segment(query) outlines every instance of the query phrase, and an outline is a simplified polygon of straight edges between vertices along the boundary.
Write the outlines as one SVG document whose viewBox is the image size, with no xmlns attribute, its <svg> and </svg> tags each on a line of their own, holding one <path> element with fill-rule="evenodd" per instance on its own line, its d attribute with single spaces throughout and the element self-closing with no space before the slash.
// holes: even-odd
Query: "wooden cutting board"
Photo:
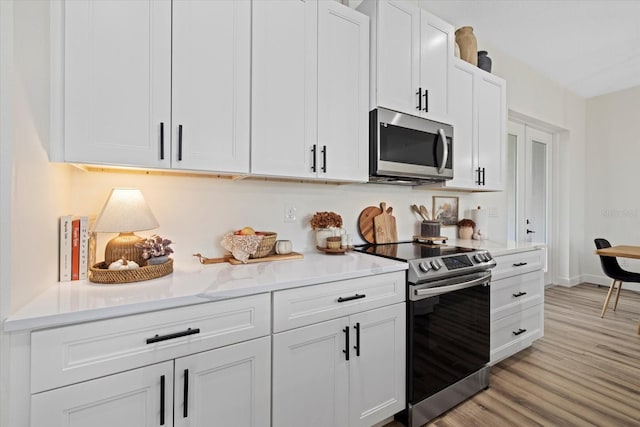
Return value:
<svg viewBox="0 0 640 427">
<path fill-rule="evenodd" d="M 364 209 L 360 214 L 358 221 L 358 225 L 359 231 L 362 237 L 366 242 L 371 243 L 375 243 L 374 228 L 374 218 L 382 213 L 382 210 L 378 207 L 373 206 L 369 206 Z"/>
<path fill-rule="evenodd" d="M 380 244 L 397 242 L 396 218 L 390 214 L 392 208 L 387 209 L 385 202 L 381 202 L 381 213 L 374 218 L 374 229 L 375 243 Z"/>
<path fill-rule="evenodd" d="M 256 263 L 275 261 L 282 260 L 302 259 L 304 257 L 302 253 L 292 252 L 288 254 L 276 254 L 268 255 L 264 257 L 260 258 L 251 258 L 247 260 L 246 264 L 251 264 Z M 233 265 L 241 265 L 245 264 L 232 257 L 228 259 L 229 263 Z"/>
</svg>

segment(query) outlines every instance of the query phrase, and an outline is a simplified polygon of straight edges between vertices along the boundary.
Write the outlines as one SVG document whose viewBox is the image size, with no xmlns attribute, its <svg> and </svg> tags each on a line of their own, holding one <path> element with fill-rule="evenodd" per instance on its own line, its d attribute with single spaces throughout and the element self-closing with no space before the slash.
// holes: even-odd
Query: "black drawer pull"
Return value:
<svg viewBox="0 0 640 427">
<path fill-rule="evenodd" d="M 160 125 L 160 159 L 163 160 L 164 160 L 164 122 L 161 122 Z"/>
<path fill-rule="evenodd" d="M 525 292 L 519 291 L 518 293 L 514 293 L 513 296 L 514 297 L 519 297 L 523 296 L 527 294 L 527 292 Z"/>
<path fill-rule="evenodd" d="M 360 357 L 360 324 L 358 321 L 354 327 L 354 328 L 356 331 L 356 344 L 354 347 L 354 348 L 356 351 L 356 356 Z"/>
<path fill-rule="evenodd" d="M 422 111 L 422 88 L 420 87 L 416 93 L 416 94 L 418 97 L 418 104 L 416 107 L 417 110 Z"/>
<path fill-rule="evenodd" d="M 339 297 L 337 300 L 338 303 L 340 303 L 353 300 L 365 298 L 367 296 L 364 294 L 358 294 L 356 293 L 355 295 L 347 297 Z"/>
<path fill-rule="evenodd" d="M 200 329 L 198 328 L 193 329 L 189 328 L 185 331 L 179 332 L 160 336 L 156 334 L 155 336 L 146 340 L 146 344 L 150 344 L 158 342 L 177 338 L 186 336 L 200 333 Z"/>
<path fill-rule="evenodd" d="M 183 133 L 183 129 L 182 131 L 183 126 L 179 124 L 178 129 L 178 161 L 182 161 L 182 151 Z"/>
<path fill-rule="evenodd" d="M 349 355 L 350 351 L 349 344 L 349 326 L 348 326 L 343 329 L 343 332 L 345 332 L 345 348 L 343 351 L 344 354 L 345 352 L 345 360 L 348 361 L 349 361 Z"/>
<path fill-rule="evenodd" d="M 160 376 L 160 425 L 164 425 L 165 423 L 165 375 Z"/>
<path fill-rule="evenodd" d="M 321 151 L 322 153 L 323 159 L 322 172 L 325 173 L 327 172 L 327 146 L 325 145 L 323 145 L 323 147 Z"/>
<path fill-rule="evenodd" d="M 189 377 L 189 370 L 185 368 L 184 373 L 184 378 L 183 399 L 183 418 L 187 418 L 188 416 L 188 399 Z"/>
<path fill-rule="evenodd" d="M 514 262 L 513 267 L 517 267 L 524 266 L 528 264 L 527 262 L 518 262 L 520 263 L 515 263 Z"/>
<path fill-rule="evenodd" d="M 519 328 L 518 331 L 513 331 L 512 333 L 516 336 L 517 336 L 527 331 L 527 329 L 525 329 Z"/>
<path fill-rule="evenodd" d="M 316 156 L 317 146 L 318 145 L 314 144 L 311 150 L 312 154 L 312 163 L 311 170 L 312 172 L 316 172 L 317 170 L 316 161 L 317 163 Z"/>
</svg>

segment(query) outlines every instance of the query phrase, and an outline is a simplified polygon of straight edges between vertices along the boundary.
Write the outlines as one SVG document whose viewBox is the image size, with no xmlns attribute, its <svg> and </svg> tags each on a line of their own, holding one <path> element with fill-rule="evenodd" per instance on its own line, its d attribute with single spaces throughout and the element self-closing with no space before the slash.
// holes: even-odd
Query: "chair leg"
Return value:
<svg viewBox="0 0 640 427">
<path fill-rule="evenodd" d="M 601 316 L 599 317 L 603 318 L 607 308 L 612 292 L 615 287 L 617 280 L 613 280 L 610 286 L 607 296 L 605 300 L 601 314 Z"/>
<path fill-rule="evenodd" d="M 616 297 L 613 310 L 615 311 L 616 310 L 619 298 L 622 285 L 623 282 L 619 280 L 616 295 Z"/>
</svg>

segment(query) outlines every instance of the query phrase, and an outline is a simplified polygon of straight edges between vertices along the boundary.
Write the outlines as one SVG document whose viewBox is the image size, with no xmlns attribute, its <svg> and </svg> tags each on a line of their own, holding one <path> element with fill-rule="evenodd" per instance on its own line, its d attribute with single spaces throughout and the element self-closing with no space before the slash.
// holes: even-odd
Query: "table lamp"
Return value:
<svg viewBox="0 0 640 427">
<path fill-rule="evenodd" d="M 109 241 L 105 248 L 105 264 L 107 265 L 123 257 L 136 262 L 140 265 L 145 265 L 145 261 L 142 257 L 143 249 L 135 247 L 135 244 L 144 240 L 133 232 L 153 229 L 159 227 L 159 223 L 151 211 L 140 190 L 133 188 L 113 188 L 91 231 L 98 232 L 116 232 L 120 234 Z"/>
</svg>

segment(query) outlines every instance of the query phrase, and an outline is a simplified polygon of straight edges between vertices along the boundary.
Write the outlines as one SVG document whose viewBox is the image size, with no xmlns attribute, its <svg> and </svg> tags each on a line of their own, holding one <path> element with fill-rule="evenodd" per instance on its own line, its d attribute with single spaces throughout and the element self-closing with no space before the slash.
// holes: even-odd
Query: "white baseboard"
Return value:
<svg viewBox="0 0 640 427">
<path fill-rule="evenodd" d="M 558 277 L 555 283 L 554 284 L 566 287 L 572 287 L 584 282 L 583 277 L 579 275 L 566 278 L 568 277 Z"/>
<path fill-rule="evenodd" d="M 582 276 L 584 282 L 591 283 L 595 284 L 609 287 L 612 281 L 609 277 L 602 275 L 598 275 L 586 274 Z M 623 289 L 637 291 L 635 292 L 640 292 L 640 284 L 636 283 L 629 283 L 625 282 L 623 285 Z"/>
</svg>

